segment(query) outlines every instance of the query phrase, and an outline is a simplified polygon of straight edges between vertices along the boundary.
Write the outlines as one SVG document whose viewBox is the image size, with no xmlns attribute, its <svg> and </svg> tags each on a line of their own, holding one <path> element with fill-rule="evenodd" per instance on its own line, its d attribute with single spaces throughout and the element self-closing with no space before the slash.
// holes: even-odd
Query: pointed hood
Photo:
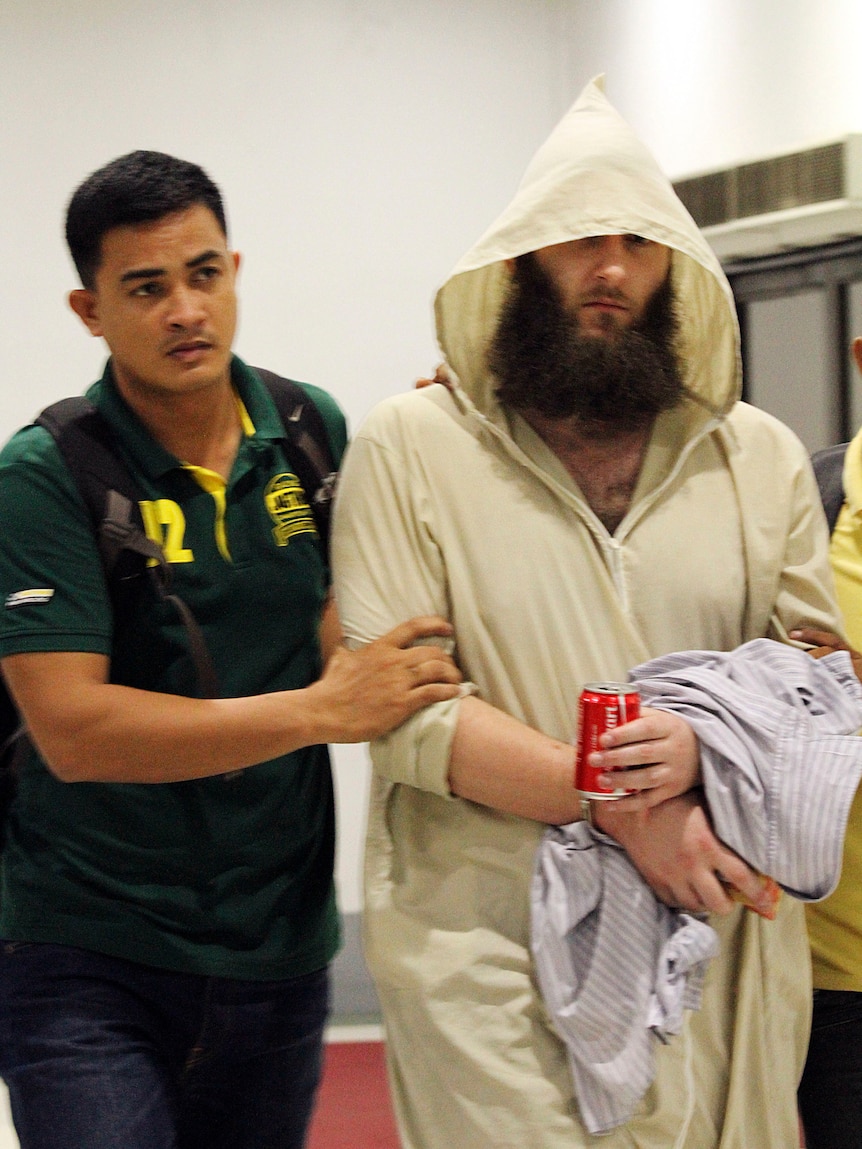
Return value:
<svg viewBox="0 0 862 1149">
<path fill-rule="evenodd" d="M 438 342 L 475 406 L 493 418 L 498 406 L 484 361 L 509 281 L 505 260 L 550 245 L 594 235 L 636 234 L 673 248 L 672 277 L 680 318 L 679 350 L 686 389 L 709 412 L 724 415 L 739 397 L 741 386 L 738 322 L 730 288 L 716 257 L 652 156 L 606 99 L 601 76 L 587 86 L 532 160 L 510 205 L 462 259 L 438 293 L 435 302 Z"/>
</svg>

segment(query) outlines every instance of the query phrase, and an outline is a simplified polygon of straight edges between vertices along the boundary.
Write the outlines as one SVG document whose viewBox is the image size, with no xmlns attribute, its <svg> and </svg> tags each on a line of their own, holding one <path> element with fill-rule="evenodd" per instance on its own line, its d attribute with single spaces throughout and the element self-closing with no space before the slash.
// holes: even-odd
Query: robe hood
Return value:
<svg viewBox="0 0 862 1149">
<path fill-rule="evenodd" d="M 505 260 L 543 247 L 595 235 L 636 234 L 672 248 L 671 276 L 678 308 L 680 361 L 686 392 L 711 415 L 725 415 L 741 394 L 741 367 L 738 324 L 731 289 L 715 255 L 650 153 L 604 96 L 600 76 L 589 83 L 530 163 L 511 203 L 457 265 L 435 298 L 435 312 L 439 345 L 468 396 L 483 414 L 499 420 L 500 412 L 486 364 L 486 354 L 511 277 Z"/>
</svg>

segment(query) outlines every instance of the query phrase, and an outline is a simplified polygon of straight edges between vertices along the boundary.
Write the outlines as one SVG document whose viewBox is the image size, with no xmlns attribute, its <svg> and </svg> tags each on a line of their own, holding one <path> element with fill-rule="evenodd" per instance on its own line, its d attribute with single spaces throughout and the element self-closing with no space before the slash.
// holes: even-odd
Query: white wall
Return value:
<svg viewBox="0 0 862 1149">
<path fill-rule="evenodd" d="M 0 437 L 4 438 L 52 398 L 81 390 L 100 368 L 102 348 L 79 330 L 63 299 L 75 280 L 62 243 L 62 215 L 68 196 L 84 175 L 110 158 L 137 147 L 160 148 L 204 164 L 225 192 L 235 244 L 244 254 L 239 352 L 247 358 L 330 388 L 356 424 L 378 399 L 406 387 L 437 360 L 429 310 L 433 291 L 460 254 L 506 203 L 528 159 L 586 80 L 606 70 L 608 94 L 675 176 L 862 128 L 862 73 L 855 55 L 862 40 L 862 7 L 857 0 L 243 0 L 0 0 L 0 317 Z M 345 910 L 360 907 L 358 863 L 367 776 L 361 747 L 338 752 L 341 822 L 340 889 Z"/>
<path fill-rule="evenodd" d="M 862 5 L 856 0 L 598 0 L 570 5 L 567 74 L 584 74 L 603 67 L 608 73 L 608 94 L 674 178 L 862 130 L 862 70 L 858 59 L 862 39 Z"/>
</svg>

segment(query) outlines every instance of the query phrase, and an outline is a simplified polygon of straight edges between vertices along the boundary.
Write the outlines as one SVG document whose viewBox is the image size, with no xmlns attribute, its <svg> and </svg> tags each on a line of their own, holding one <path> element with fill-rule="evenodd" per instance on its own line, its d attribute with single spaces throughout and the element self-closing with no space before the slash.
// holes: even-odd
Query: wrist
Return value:
<svg viewBox="0 0 862 1149">
<path fill-rule="evenodd" d="M 613 828 L 618 827 L 621 819 L 619 814 L 615 809 L 617 801 L 593 800 L 590 803 L 591 811 L 590 824 L 596 829 L 609 836 L 617 838 Z"/>
<path fill-rule="evenodd" d="M 580 795 L 579 802 L 580 819 L 590 825 L 595 827 L 595 801 L 584 795 Z"/>
</svg>

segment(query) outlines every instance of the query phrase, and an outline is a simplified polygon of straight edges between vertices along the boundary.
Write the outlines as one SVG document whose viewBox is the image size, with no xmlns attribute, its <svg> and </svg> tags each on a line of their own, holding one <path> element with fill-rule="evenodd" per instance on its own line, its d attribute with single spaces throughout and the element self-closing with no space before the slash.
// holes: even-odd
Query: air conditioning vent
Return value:
<svg viewBox="0 0 862 1149">
<path fill-rule="evenodd" d="M 738 216 L 744 217 L 789 209 L 807 204 L 842 198 L 844 191 L 843 148 L 839 143 L 769 160 L 743 165 L 737 169 Z"/>
<path fill-rule="evenodd" d="M 722 260 L 730 260 L 835 241 L 862 233 L 862 133 L 834 142 L 683 179 L 674 183 L 674 188 Z"/>
<path fill-rule="evenodd" d="M 674 183 L 675 190 L 699 227 L 703 228 L 735 218 L 737 214 L 734 170 L 727 172 L 718 172 L 695 177 Z"/>
</svg>

